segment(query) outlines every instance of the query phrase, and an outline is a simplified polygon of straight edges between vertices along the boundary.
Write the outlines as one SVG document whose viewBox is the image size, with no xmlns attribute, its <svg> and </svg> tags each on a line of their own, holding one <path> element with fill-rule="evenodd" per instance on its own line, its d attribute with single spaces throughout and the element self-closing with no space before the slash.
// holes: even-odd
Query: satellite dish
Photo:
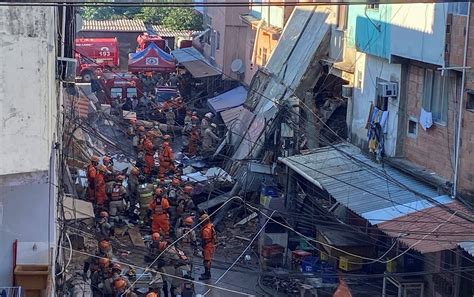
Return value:
<svg viewBox="0 0 474 297">
<path fill-rule="evenodd" d="M 75 30 L 77 34 L 82 29 L 83 21 L 82 16 L 81 18 L 80 14 L 76 14 L 75 17 Z"/>
<path fill-rule="evenodd" d="M 244 65 L 243 61 L 240 59 L 235 59 L 231 64 L 231 71 L 235 73 L 240 74 L 244 73 L 245 68 Z"/>
</svg>

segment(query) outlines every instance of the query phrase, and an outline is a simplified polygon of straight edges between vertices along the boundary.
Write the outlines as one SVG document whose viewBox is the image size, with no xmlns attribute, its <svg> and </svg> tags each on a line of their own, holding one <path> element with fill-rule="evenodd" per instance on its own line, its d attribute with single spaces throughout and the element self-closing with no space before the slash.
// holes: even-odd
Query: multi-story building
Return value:
<svg viewBox="0 0 474 297">
<path fill-rule="evenodd" d="M 57 72 L 57 57 L 71 57 L 71 47 L 73 32 L 63 31 L 62 38 L 58 38 L 58 26 L 63 18 L 71 17 L 71 10 L 52 7 L 2 6 L 0 12 L 0 109 L 2 126 L 0 133 L 0 254 L 2 261 L 0 268 L 0 287 L 12 286 L 13 263 L 22 264 L 40 264 L 49 266 L 49 273 L 54 272 L 54 261 L 56 238 L 56 197 L 58 193 L 58 170 L 62 123 L 60 114 L 62 90 L 56 76 Z M 70 55 L 63 55 L 68 50 Z"/>
<path fill-rule="evenodd" d="M 281 32 L 288 20 L 294 8 L 292 5 L 282 5 L 280 0 L 279 5 L 263 6 L 258 3 L 266 2 L 271 3 L 272 1 L 261 1 L 250 1 L 250 11 L 241 16 L 242 20 L 248 25 L 247 38 L 245 44 L 245 58 L 244 62 L 245 68 L 244 82 L 249 85 L 254 75 L 258 69 L 265 66 L 273 50 L 276 46 L 280 37 Z"/>
<path fill-rule="evenodd" d="M 232 70 L 232 63 L 239 60 L 242 62 L 245 58 L 245 44 L 247 31 L 247 27 L 240 18 L 240 15 L 244 13 L 248 10 L 247 6 L 209 6 L 204 7 L 204 26 L 206 31 L 201 38 L 201 45 L 204 55 L 212 64 L 220 69 L 224 75 L 223 79 L 240 79 L 244 70 L 243 65 Z M 240 0 L 236 2 L 248 3 L 246 1 Z"/>
</svg>

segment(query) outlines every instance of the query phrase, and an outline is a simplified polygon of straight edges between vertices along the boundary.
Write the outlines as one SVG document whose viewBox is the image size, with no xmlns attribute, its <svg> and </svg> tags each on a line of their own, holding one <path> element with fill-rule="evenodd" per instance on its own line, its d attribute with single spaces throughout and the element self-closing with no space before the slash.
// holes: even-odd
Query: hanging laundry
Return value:
<svg viewBox="0 0 474 297">
<path fill-rule="evenodd" d="M 376 107 L 374 107 L 372 113 L 370 117 L 370 126 L 368 130 L 368 144 L 369 152 L 376 154 L 376 158 L 379 162 L 383 158 L 384 154 L 384 134 L 386 133 L 388 124 L 388 111 L 383 111 Z"/>
<path fill-rule="evenodd" d="M 369 111 L 365 127 L 367 129 L 371 128 L 370 127 L 370 125 L 372 117 L 374 111 L 374 107 L 373 102 L 371 102 Z"/>
<path fill-rule="evenodd" d="M 419 118 L 419 122 L 422 127 L 425 131 L 431 127 L 433 123 L 432 118 L 432 113 L 427 111 L 422 108 L 421 109 L 421 110 Z"/>
</svg>

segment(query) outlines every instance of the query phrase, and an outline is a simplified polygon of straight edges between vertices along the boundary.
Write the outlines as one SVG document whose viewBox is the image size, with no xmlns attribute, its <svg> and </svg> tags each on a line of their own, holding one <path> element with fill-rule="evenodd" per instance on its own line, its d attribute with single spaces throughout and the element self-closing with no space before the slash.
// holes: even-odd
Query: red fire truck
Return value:
<svg viewBox="0 0 474 297">
<path fill-rule="evenodd" d="M 160 49 L 165 50 L 166 45 L 166 41 L 159 36 L 145 32 L 140 34 L 137 38 L 138 47 L 137 51 L 140 51 L 145 49 L 151 43 L 153 43 L 157 45 Z"/>
<path fill-rule="evenodd" d="M 102 102 L 110 104 L 112 100 L 118 96 L 122 98 L 131 98 L 135 95 L 139 99 L 143 94 L 140 79 L 135 75 L 130 73 L 122 72 L 103 72 L 98 81 L 102 88 L 105 94 L 105 98 L 102 98 Z"/>
<path fill-rule="evenodd" d="M 75 43 L 77 65 L 76 75 L 81 76 L 83 82 L 90 82 L 97 70 L 112 69 L 119 67 L 119 51 L 117 38 L 76 38 Z"/>
</svg>

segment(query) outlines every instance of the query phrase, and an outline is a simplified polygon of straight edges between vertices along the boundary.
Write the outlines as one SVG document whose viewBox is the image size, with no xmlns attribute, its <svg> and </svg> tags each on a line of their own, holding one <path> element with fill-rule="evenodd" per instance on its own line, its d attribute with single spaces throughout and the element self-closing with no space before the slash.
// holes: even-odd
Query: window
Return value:
<svg viewBox="0 0 474 297">
<path fill-rule="evenodd" d="M 456 252 L 452 250 L 446 250 L 441 252 L 441 267 L 443 267 L 445 269 L 451 269 L 455 267 L 456 265 Z"/>
<path fill-rule="evenodd" d="M 466 109 L 469 111 L 474 112 L 474 90 L 468 90 L 467 92 L 467 96 Z"/>
<path fill-rule="evenodd" d="M 440 123 L 447 123 L 448 96 L 456 95 L 451 92 L 455 83 L 454 78 L 446 74 L 443 76 L 441 76 L 441 72 L 430 69 L 425 69 L 423 88 L 423 92 L 422 105 L 423 109 L 427 111 L 432 113 L 433 121 Z"/>
<path fill-rule="evenodd" d="M 112 98 L 116 98 L 118 96 L 122 97 L 122 88 L 111 88 L 111 96 Z"/>
<path fill-rule="evenodd" d="M 267 48 L 263 48 L 262 51 L 262 66 L 266 65 L 267 61 Z"/>
<path fill-rule="evenodd" d="M 379 0 L 374 0 L 369 4 L 367 4 L 367 9 L 376 10 L 380 9 L 379 8 Z"/>
<path fill-rule="evenodd" d="M 127 88 L 127 96 L 128 98 L 132 98 L 133 96 L 137 96 L 137 89 L 135 88 Z"/>
<path fill-rule="evenodd" d="M 412 118 L 408 120 L 408 136 L 415 138 L 416 138 L 417 134 L 417 120 Z"/>
<path fill-rule="evenodd" d="M 347 16 L 348 12 L 347 5 L 339 5 L 337 11 L 337 29 L 339 29 L 343 30 L 347 28 Z"/>
<path fill-rule="evenodd" d="M 454 2 L 448 3 L 448 13 L 462 15 L 467 15 L 468 13 L 468 3 L 467 1 L 465 2 Z"/>
</svg>

